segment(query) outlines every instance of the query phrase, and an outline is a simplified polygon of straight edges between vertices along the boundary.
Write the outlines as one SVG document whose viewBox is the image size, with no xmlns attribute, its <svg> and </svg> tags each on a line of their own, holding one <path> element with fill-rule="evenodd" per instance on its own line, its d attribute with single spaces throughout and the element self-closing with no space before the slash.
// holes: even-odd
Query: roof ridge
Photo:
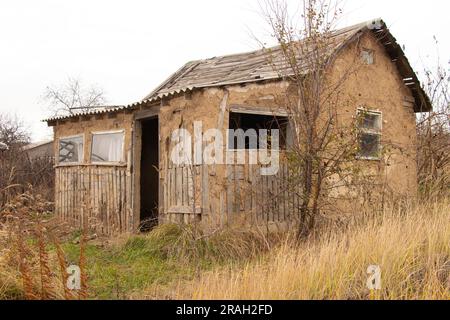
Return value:
<svg viewBox="0 0 450 320">
<path fill-rule="evenodd" d="M 280 78 L 280 72 L 275 70 L 262 53 L 269 53 L 280 48 L 280 44 L 272 47 L 266 47 L 256 50 L 212 57 L 207 59 L 193 60 L 186 63 L 158 86 L 142 100 L 125 106 L 120 106 L 107 110 L 94 110 L 68 116 L 55 117 L 44 121 L 53 121 L 62 120 L 76 116 L 99 114 L 140 107 L 144 104 L 154 103 L 166 97 L 170 97 L 197 89 L 259 82 L 264 81 L 273 81 Z M 381 18 L 377 18 L 332 31 L 337 45 L 333 48 L 333 52 L 339 51 L 354 40 L 362 33 L 370 30 L 379 41 L 384 37 L 388 37 L 388 41 L 382 41 L 382 45 L 386 47 L 387 52 L 400 68 L 399 72 L 406 78 L 413 77 L 414 82 L 413 93 L 416 103 L 416 112 L 431 110 L 431 104 L 415 73 L 393 35 L 390 32 L 386 24 Z M 277 66 L 283 68 L 282 61 L 276 61 Z"/>
<path fill-rule="evenodd" d="M 155 98 L 160 94 L 164 94 L 169 91 L 170 88 L 173 88 L 173 84 L 180 80 L 194 70 L 198 66 L 203 63 L 216 62 L 214 66 L 220 67 L 221 60 L 226 59 L 231 59 L 235 57 L 244 56 L 255 55 L 259 53 L 263 53 L 280 48 L 280 45 L 273 45 L 275 46 L 264 47 L 256 50 L 215 56 L 210 58 L 195 60 L 189 62 L 185 64 L 148 94 L 145 97 L 142 101 L 146 101 Z M 335 37 L 354 31 L 362 30 L 366 27 L 370 29 L 376 28 L 380 28 L 385 25 L 381 18 L 369 20 L 356 24 L 338 29 L 332 31 L 332 36 Z M 185 90 L 189 89 L 191 87 L 195 87 L 195 85 L 190 86 L 185 86 L 174 89 L 174 91 Z M 256 69 L 264 69 L 263 65 Z M 165 90 L 161 89 L 165 88 Z"/>
</svg>

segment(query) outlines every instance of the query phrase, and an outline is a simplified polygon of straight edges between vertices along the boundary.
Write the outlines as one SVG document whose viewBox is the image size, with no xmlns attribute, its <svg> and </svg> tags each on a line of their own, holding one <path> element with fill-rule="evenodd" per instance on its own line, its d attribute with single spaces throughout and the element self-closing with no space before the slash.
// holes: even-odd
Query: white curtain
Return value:
<svg viewBox="0 0 450 320">
<path fill-rule="evenodd" d="M 121 132 L 119 133 L 97 134 L 93 135 L 92 149 L 92 153 L 91 158 L 92 162 L 124 162 L 123 152 L 124 134 L 125 133 Z"/>
</svg>

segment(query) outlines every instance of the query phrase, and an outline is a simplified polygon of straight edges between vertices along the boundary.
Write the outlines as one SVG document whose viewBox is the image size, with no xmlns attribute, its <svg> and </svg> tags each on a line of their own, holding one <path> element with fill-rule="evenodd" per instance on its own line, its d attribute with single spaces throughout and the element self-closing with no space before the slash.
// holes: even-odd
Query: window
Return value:
<svg viewBox="0 0 450 320">
<path fill-rule="evenodd" d="M 59 139 L 59 154 L 58 158 L 60 163 L 64 164 L 68 164 L 81 163 L 83 160 L 83 135 L 78 136 L 63 138 Z"/>
<path fill-rule="evenodd" d="M 272 140 L 271 130 L 279 130 L 279 145 L 280 149 L 286 149 L 288 118 L 283 116 L 263 115 L 248 114 L 244 113 L 230 112 L 228 142 L 228 148 L 232 150 L 253 150 L 262 148 L 260 141 L 261 130 L 267 129 L 267 148 L 270 148 L 270 143 Z"/>
<path fill-rule="evenodd" d="M 375 64 L 374 63 L 374 51 L 370 49 L 363 49 L 361 53 L 361 58 L 364 64 L 369 65 Z"/>
<path fill-rule="evenodd" d="M 91 160 L 92 163 L 113 163 L 124 162 L 124 131 L 118 132 L 93 133 L 92 139 Z"/>
<path fill-rule="evenodd" d="M 379 112 L 363 110 L 358 110 L 359 144 L 359 152 L 358 157 L 364 159 L 371 159 L 375 160 L 380 158 L 381 144 L 382 118 L 381 113 Z"/>
</svg>

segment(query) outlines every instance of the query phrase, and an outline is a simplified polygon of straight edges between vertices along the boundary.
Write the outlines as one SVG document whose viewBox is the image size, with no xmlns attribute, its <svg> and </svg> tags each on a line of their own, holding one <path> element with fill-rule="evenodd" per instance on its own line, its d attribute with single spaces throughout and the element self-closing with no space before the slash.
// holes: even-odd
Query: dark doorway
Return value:
<svg viewBox="0 0 450 320">
<path fill-rule="evenodd" d="M 141 231 L 148 231 L 158 224 L 159 190 L 159 127 L 158 118 L 141 121 L 142 133 L 141 168 L 140 191 L 141 206 L 140 215 L 141 223 L 140 227 Z"/>
</svg>

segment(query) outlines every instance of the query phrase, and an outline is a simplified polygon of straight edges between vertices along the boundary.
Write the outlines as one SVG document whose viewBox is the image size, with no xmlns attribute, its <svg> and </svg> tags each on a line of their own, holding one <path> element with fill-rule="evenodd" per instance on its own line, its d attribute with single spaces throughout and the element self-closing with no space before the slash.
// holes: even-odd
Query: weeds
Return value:
<svg viewBox="0 0 450 320">
<path fill-rule="evenodd" d="M 324 226 L 301 243 L 294 243 L 295 235 L 267 236 L 254 231 L 233 227 L 207 233 L 190 226 L 162 225 L 146 235 L 125 235 L 107 242 L 98 239 L 91 241 L 85 228 L 64 239 L 60 230 L 54 226 L 42 206 L 31 195 L 16 198 L 16 202 L 8 204 L 10 211 L 3 211 L 2 216 L 7 223 L 0 230 L 0 299 L 125 299 L 129 298 L 188 299 L 450 299 L 450 201 L 446 200 L 424 204 L 417 207 L 405 204 L 392 206 L 377 214 L 362 214 L 339 226 Z M 371 294 L 366 287 L 366 268 L 371 264 L 380 265 L 382 272 L 382 290 Z M 82 290 L 74 292 L 67 289 L 66 267 L 71 263 L 80 265 Z M 71 240 L 79 238 L 76 244 Z"/>
<path fill-rule="evenodd" d="M 181 281 L 168 290 L 154 287 L 148 288 L 140 297 L 152 296 L 177 299 L 346 299 L 450 299 L 450 203 L 446 200 L 441 202 L 422 205 L 415 209 L 410 208 L 400 212 L 387 210 L 378 217 L 362 223 L 355 224 L 354 228 L 344 233 L 335 232 L 325 233 L 323 237 L 312 238 L 298 246 L 288 241 L 267 255 L 236 268 L 220 268 L 203 274 L 192 282 Z M 382 272 L 382 290 L 371 295 L 366 286 L 367 275 L 366 270 L 368 265 L 380 265 Z"/>
</svg>

